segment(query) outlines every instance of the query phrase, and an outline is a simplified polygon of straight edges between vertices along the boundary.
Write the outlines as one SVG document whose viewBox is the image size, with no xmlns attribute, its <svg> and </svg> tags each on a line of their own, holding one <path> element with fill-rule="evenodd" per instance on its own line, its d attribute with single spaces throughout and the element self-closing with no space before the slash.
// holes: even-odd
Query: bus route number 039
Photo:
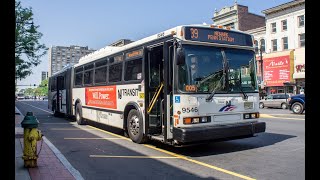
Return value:
<svg viewBox="0 0 320 180">
<path fill-rule="evenodd" d="M 182 108 L 182 113 L 187 113 L 194 112 L 198 112 L 198 108 L 196 107 L 191 107 L 193 108 L 186 107 L 188 108 Z"/>
<path fill-rule="evenodd" d="M 194 28 L 192 28 L 190 29 L 191 35 L 192 40 L 193 39 L 197 39 L 199 34 L 198 33 L 198 29 Z"/>
</svg>

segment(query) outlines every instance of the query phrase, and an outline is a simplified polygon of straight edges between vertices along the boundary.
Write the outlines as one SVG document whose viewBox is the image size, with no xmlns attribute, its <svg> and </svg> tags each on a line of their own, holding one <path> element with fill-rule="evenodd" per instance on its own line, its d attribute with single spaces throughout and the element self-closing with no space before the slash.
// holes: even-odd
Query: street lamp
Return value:
<svg viewBox="0 0 320 180">
<path fill-rule="evenodd" d="M 262 50 L 263 52 L 262 45 L 262 41 L 260 41 L 260 45 L 258 47 L 258 42 L 256 40 L 256 51 L 257 55 L 259 52 L 260 60 L 260 67 L 261 79 L 260 83 L 261 93 L 260 91 L 262 98 L 264 95 L 264 83 L 263 78 L 264 80 L 263 75 L 263 63 Z"/>
</svg>

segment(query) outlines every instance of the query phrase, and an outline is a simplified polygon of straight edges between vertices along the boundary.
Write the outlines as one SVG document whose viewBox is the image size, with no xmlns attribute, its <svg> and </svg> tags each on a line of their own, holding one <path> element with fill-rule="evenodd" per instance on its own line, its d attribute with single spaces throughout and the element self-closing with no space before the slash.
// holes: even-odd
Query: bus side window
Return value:
<svg viewBox="0 0 320 180">
<path fill-rule="evenodd" d="M 132 60 L 125 62 L 125 76 L 124 80 L 127 81 L 134 80 L 138 80 L 142 79 L 142 60 L 141 58 L 139 59 Z"/>
</svg>

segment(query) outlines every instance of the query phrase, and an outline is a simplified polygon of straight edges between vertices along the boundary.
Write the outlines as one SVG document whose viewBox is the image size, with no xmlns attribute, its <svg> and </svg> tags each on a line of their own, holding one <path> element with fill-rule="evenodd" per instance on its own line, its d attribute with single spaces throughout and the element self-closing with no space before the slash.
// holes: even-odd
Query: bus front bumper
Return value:
<svg viewBox="0 0 320 180">
<path fill-rule="evenodd" d="M 202 141 L 210 141 L 228 139 L 238 139 L 247 137 L 252 136 L 256 133 L 265 132 L 266 126 L 265 122 L 251 122 L 249 123 L 241 123 L 229 125 L 212 126 L 204 127 L 182 128 L 173 128 L 173 139 L 178 141 L 180 143 L 188 143 Z"/>
</svg>

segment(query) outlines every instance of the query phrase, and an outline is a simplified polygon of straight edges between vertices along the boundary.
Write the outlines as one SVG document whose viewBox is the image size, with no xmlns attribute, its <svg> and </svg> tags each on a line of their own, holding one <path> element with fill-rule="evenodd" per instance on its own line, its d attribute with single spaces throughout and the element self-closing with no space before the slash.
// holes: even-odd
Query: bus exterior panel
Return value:
<svg viewBox="0 0 320 180">
<path fill-rule="evenodd" d="M 173 109 L 175 120 L 173 131 L 173 138 L 180 143 L 186 143 L 198 141 L 215 140 L 234 137 L 246 136 L 265 131 L 265 122 L 258 122 L 257 119 L 259 117 L 258 94 L 248 94 L 248 100 L 243 100 L 242 96 L 227 94 L 229 95 L 218 94 L 211 101 L 207 102 L 205 95 L 174 95 L 174 102 Z M 193 120 L 193 118 L 199 119 L 200 123 L 192 124 L 194 123 L 186 124 L 184 122 L 190 118 Z M 248 118 L 244 117 L 248 115 Z"/>
<path fill-rule="evenodd" d="M 124 117 L 125 107 L 129 104 L 135 104 L 140 108 L 136 110 L 140 110 L 142 114 L 144 111 L 144 90 L 141 89 L 141 84 L 129 84 L 125 85 L 116 85 L 100 86 L 80 88 L 75 88 L 73 91 L 73 95 L 74 101 L 73 103 L 76 107 L 76 101 L 80 100 L 82 108 L 82 114 L 83 118 L 105 124 L 115 127 L 120 128 L 124 128 L 124 124 L 126 120 Z"/>
</svg>

